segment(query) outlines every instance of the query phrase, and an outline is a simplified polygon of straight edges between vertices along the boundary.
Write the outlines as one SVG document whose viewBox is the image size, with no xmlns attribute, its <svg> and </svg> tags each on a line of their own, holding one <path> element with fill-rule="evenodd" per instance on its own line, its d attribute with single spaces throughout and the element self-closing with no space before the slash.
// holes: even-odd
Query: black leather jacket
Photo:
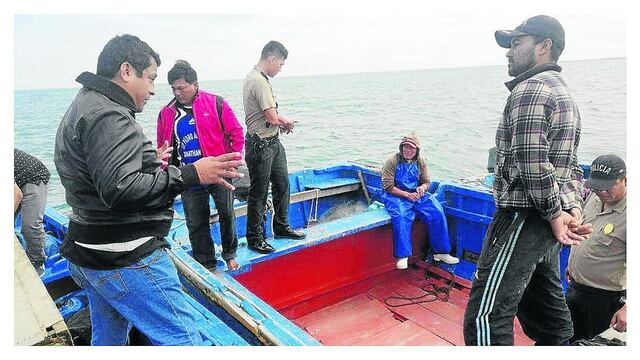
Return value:
<svg viewBox="0 0 640 360">
<path fill-rule="evenodd" d="M 102 244 L 127 241 L 146 236 L 164 237 L 168 232 L 173 216 L 172 204 L 175 197 L 187 187 L 198 183 L 197 174 L 192 164 L 179 169 L 173 165 L 162 171 L 155 148 L 135 119 L 135 104 L 130 95 L 122 88 L 108 79 L 86 72 L 76 78 L 83 86 L 65 114 L 56 134 L 54 162 L 65 190 L 66 201 L 72 207 L 71 222 L 67 238 L 89 244 Z"/>
</svg>

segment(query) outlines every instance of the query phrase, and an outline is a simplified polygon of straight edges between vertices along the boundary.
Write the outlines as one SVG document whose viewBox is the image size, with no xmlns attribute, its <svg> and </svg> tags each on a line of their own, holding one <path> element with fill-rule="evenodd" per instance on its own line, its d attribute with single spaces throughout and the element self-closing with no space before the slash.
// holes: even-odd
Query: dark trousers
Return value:
<svg viewBox="0 0 640 360">
<path fill-rule="evenodd" d="M 514 340 L 513 325 L 514 317 L 517 316 L 523 328 L 524 333 L 539 345 L 555 345 L 566 344 L 572 335 L 572 326 L 570 314 L 564 296 L 559 271 L 559 253 L 562 245 L 554 239 L 549 223 L 539 217 L 537 212 L 525 209 L 517 211 L 498 209 L 486 234 L 464 317 L 464 336 L 466 345 L 513 345 Z"/>
<path fill-rule="evenodd" d="M 569 286 L 566 296 L 566 300 L 573 320 L 574 334 L 570 342 L 582 339 L 590 340 L 610 327 L 610 322 L 613 316 L 624 304 L 626 296 L 626 291 L 609 291 L 586 286 L 578 283 L 572 279 Z"/>
<path fill-rule="evenodd" d="M 188 189 L 181 194 L 189 236 L 194 258 L 200 263 L 206 267 L 212 267 L 216 264 L 214 243 L 211 237 L 209 220 L 210 216 L 209 198 L 210 194 L 213 198 L 219 217 L 222 247 L 222 259 L 227 260 L 235 258 L 238 244 L 236 229 L 236 222 L 233 204 L 233 192 L 221 186 L 215 185 L 209 185 L 211 186 Z"/>
<path fill-rule="evenodd" d="M 273 230 L 275 233 L 282 232 L 289 226 L 288 213 L 290 191 L 286 156 L 285 149 L 277 138 L 260 140 L 253 136 L 247 134 L 245 145 L 246 160 L 250 178 L 250 184 L 247 201 L 247 218 L 246 237 L 249 244 L 265 239 L 264 228 L 267 196 L 269 188 L 269 182 L 271 182 L 272 196 L 274 208 Z"/>
</svg>

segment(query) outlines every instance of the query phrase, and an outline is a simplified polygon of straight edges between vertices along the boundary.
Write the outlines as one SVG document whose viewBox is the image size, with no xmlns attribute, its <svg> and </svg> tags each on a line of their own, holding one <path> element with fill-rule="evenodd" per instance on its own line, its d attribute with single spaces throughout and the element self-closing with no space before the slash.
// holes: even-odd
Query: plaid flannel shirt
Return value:
<svg viewBox="0 0 640 360">
<path fill-rule="evenodd" d="M 535 208 L 544 220 L 550 220 L 558 216 L 562 210 L 569 210 L 575 207 L 582 209 L 582 171 L 578 164 L 577 155 L 581 128 L 579 112 L 564 81 L 560 76 L 561 67 L 556 64 L 546 64 L 534 68 L 522 74 L 506 84 L 511 92 L 504 110 L 496 135 L 497 154 L 494 187 L 495 200 L 498 207 Z"/>
</svg>

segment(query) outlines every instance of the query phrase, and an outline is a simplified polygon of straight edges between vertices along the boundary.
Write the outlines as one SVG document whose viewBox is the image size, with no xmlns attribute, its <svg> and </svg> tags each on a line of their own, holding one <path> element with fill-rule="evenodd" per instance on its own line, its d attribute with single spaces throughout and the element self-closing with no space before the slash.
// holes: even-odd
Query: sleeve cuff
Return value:
<svg viewBox="0 0 640 360">
<path fill-rule="evenodd" d="M 182 178 L 185 188 L 188 187 L 200 184 L 200 180 L 194 165 L 193 164 L 189 164 L 181 167 L 180 168 L 182 174 Z"/>
<path fill-rule="evenodd" d="M 550 222 L 552 220 L 556 218 L 561 215 L 562 210 L 563 211 L 559 206 L 557 209 L 553 210 L 552 211 L 542 215 L 541 217 L 545 220 Z"/>
</svg>

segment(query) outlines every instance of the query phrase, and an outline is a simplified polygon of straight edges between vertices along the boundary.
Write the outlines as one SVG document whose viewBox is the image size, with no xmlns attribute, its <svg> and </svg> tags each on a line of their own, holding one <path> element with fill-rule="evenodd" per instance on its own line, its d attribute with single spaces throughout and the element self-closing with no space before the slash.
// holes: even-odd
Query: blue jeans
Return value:
<svg viewBox="0 0 640 360">
<path fill-rule="evenodd" d="M 92 328 L 92 336 L 91 345 L 127 345 L 129 329 L 134 326 L 139 330 L 155 345 L 203 345 L 203 340 L 196 326 L 197 315 L 186 299 L 179 280 L 176 268 L 166 252 L 162 249 L 158 249 L 146 257 L 126 267 L 110 270 L 98 270 L 80 267 L 69 262 L 69 269 L 73 280 L 87 292 Z"/>
</svg>

